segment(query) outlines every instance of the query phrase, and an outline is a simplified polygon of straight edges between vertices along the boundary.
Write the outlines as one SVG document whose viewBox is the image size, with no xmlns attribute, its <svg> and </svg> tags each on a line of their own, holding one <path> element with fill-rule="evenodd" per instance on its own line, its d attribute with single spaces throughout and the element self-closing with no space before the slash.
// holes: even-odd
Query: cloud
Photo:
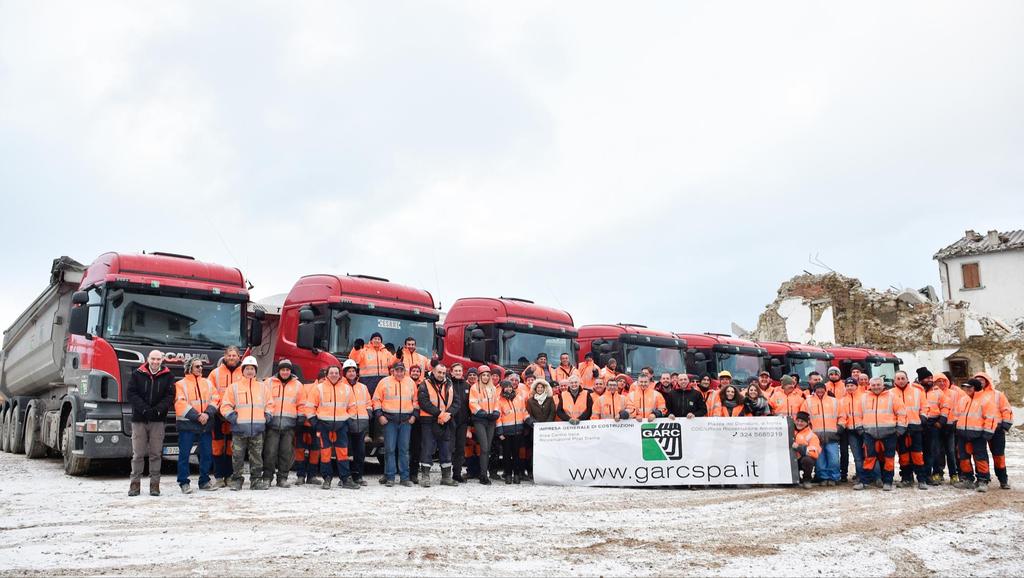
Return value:
<svg viewBox="0 0 1024 578">
<path fill-rule="evenodd" d="M 0 296 L 0 322 L 11 321 L 44 285 L 50 259 L 64 253 L 85 261 L 106 250 L 170 250 L 243 268 L 261 296 L 286 291 L 300 275 L 318 272 L 375 274 L 431 290 L 444 305 L 467 295 L 515 295 L 566 308 L 581 323 L 628 321 L 678 331 L 728 330 L 730 320 L 750 327 L 781 281 L 811 266 L 810 255 L 873 286 L 938 284 L 932 253 L 968 229 L 1019 228 L 1024 214 L 1017 198 L 1024 182 L 1021 61 L 1024 47 L 1015 27 L 1024 10 L 1018 3 L 866 3 L 844 6 L 791 3 L 524 3 L 505 5 L 441 2 L 388 6 L 305 1 L 302 5 L 177 3 L 1 4 L 0 13 L 0 176 L 5 230 L 24 242 L 8 255 Z"/>
</svg>

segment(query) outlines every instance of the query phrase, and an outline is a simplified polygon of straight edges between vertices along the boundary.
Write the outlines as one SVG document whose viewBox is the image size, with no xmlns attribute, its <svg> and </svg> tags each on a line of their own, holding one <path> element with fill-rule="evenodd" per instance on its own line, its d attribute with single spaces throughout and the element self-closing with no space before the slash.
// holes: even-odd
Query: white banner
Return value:
<svg viewBox="0 0 1024 578">
<path fill-rule="evenodd" d="M 770 417 L 660 419 L 650 422 L 601 420 L 582 422 L 575 426 L 564 422 L 534 423 L 534 478 L 538 484 L 590 486 L 635 486 L 792 484 L 798 480 L 789 426 L 786 417 Z"/>
</svg>

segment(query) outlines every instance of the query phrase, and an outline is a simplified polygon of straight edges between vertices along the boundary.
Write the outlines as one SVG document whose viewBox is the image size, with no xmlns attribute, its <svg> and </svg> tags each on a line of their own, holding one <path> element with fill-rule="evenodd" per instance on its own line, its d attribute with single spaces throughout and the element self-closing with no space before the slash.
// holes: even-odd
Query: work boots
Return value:
<svg viewBox="0 0 1024 578">
<path fill-rule="evenodd" d="M 227 488 L 229 487 L 229 478 L 225 477 L 224 478 L 220 478 L 217 483 L 218 483 L 220 487 Z"/>
<path fill-rule="evenodd" d="M 307 476 L 306 480 L 306 484 L 311 485 L 320 485 L 323 481 L 321 478 L 314 474 Z"/>
<path fill-rule="evenodd" d="M 977 492 L 984 493 L 988 491 L 989 482 L 985 481 L 986 482 L 978 482 L 976 489 Z"/>
<path fill-rule="evenodd" d="M 137 479 L 132 479 L 130 482 L 130 486 L 128 494 L 131 497 L 135 496 L 139 496 L 141 492 L 141 480 Z"/>
<path fill-rule="evenodd" d="M 441 470 L 442 472 L 441 485 L 446 486 L 457 486 L 457 482 L 453 479 L 451 466 L 442 466 Z"/>
<path fill-rule="evenodd" d="M 517 484 L 515 485 L 521 484 L 521 478 L 520 474 L 516 473 L 513 476 L 513 484 Z"/>
<path fill-rule="evenodd" d="M 150 478 L 150 488 L 149 492 L 151 496 L 160 496 L 160 480 L 159 476 L 154 478 Z"/>
<path fill-rule="evenodd" d="M 184 484 L 180 484 L 180 489 L 182 494 L 193 494 L 193 490 L 188 482 Z"/>
<path fill-rule="evenodd" d="M 421 487 L 428 488 L 431 486 L 430 478 L 430 474 L 431 466 L 420 465 L 419 483 Z"/>
<path fill-rule="evenodd" d="M 280 488 L 289 488 L 293 485 L 287 480 L 287 475 L 277 475 L 277 481 L 276 485 Z M 269 485 L 269 480 L 268 483 Z"/>
<path fill-rule="evenodd" d="M 357 482 L 353 481 L 351 477 L 346 477 L 341 480 L 340 487 L 344 489 L 357 490 L 361 489 L 361 486 Z"/>
<path fill-rule="evenodd" d="M 331 487 L 332 483 L 332 479 L 329 477 L 325 477 L 321 485 L 321 489 L 325 490 L 329 490 Z"/>
<path fill-rule="evenodd" d="M 304 485 L 304 484 L 306 480 L 306 476 L 303 474 L 299 474 L 294 484 L 296 487 Z"/>
<path fill-rule="evenodd" d="M 206 482 L 205 484 L 201 484 L 198 486 L 199 490 L 204 491 L 215 491 L 218 489 L 217 486 L 210 482 Z"/>
<path fill-rule="evenodd" d="M 244 481 L 242 478 L 237 478 L 239 479 L 232 480 L 229 488 L 233 491 L 241 491 L 243 487 Z"/>
</svg>

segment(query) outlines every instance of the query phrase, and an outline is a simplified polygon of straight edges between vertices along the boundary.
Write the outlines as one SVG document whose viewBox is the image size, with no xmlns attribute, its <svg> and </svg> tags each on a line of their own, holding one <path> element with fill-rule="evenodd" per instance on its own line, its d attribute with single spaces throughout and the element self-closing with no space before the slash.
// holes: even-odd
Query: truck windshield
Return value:
<svg viewBox="0 0 1024 578">
<path fill-rule="evenodd" d="M 790 373 L 796 373 L 800 375 L 800 381 L 805 383 L 809 381 L 809 376 L 811 372 L 818 372 L 824 380 L 827 374 L 828 362 L 821 359 L 805 359 L 789 358 Z"/>
<path fill-rule="evenodd" d="M 648 346 L 638 346 L 626 344 L 625 371 L 630 374 L 638 374 L 643 367 L 648 366 L 653 368 L 656 377 L 663 373 L 685 373 L 685 352 L 679 349 Z"/>
<path fill-rule="evenodd" d="M 885 381 L 887 388 L 893 384 L 894 377 L 897 370 L 895 363 L 889 362 L 885 362 L 881 363 L 875 363 L 871 364 L 871 377 L 882 377 Z"/>
<path fill-rule="evenodd" d="M 537 355 L 542 352 L 546 353 L 549 361 L 552 366 L 558 365 L 558 359 L 562 353 L 568 353 L 573 364 L 575 365 L 575 356 L 574 340 L 568 337 L 558 337 L 517 331 L 511 338 L 502 341 L 499 347 L 499 364 L 505 367 L 516 368 L 524 368 L 536 359 Z"/>
<path fill-rule="evenodd" d="M 433 355 L 435 323 L 431 321 L 406 319 L 394 317 L 360 314 L 336 310 L 333 314 L 333 320 L 330 339 L 331 351 L 346 356 L 353 347 L 355 340 L 359 339 L 368 344 L 373 333 L 381 333 L 385 345 L 391 344 L 395 351 L 403 347 L 406 337 L 415 338 L 417 351 L 428 358 Z"/>
<path fill-rule="evenodd" d="M 756 378 L 762 367 L 762 359 L 760 356 L 749 354 L 720 353 L 718 354 L 718 371 L 729 371 L 732 376 L 734 383 L 743 384 L 747 383 L 752 378 Z"/>
<path fill-rule="evenodd" d="M 211 300 L 213 299 L 115 291 L 109 298 L 102 335 L 109 340 L 127 339 L 162 344 L 170 344 L 200 347 L 223 348 L 230 345 L 243 346 L 242 329 L 244 304 L 240 302 Z"/>
</svg>

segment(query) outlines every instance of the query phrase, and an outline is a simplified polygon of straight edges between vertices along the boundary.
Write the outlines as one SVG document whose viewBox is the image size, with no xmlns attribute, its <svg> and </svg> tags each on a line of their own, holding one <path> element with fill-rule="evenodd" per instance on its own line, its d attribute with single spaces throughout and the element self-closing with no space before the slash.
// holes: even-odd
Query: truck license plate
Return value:
<svg viewBox="0 0 1024 578">
<path fill-rule="evenodd" d="M 179 448 L 177 447 L 164 447 L 163 450 L 163 455 L 178 455 L 179 453 Z"/>
</svg>

